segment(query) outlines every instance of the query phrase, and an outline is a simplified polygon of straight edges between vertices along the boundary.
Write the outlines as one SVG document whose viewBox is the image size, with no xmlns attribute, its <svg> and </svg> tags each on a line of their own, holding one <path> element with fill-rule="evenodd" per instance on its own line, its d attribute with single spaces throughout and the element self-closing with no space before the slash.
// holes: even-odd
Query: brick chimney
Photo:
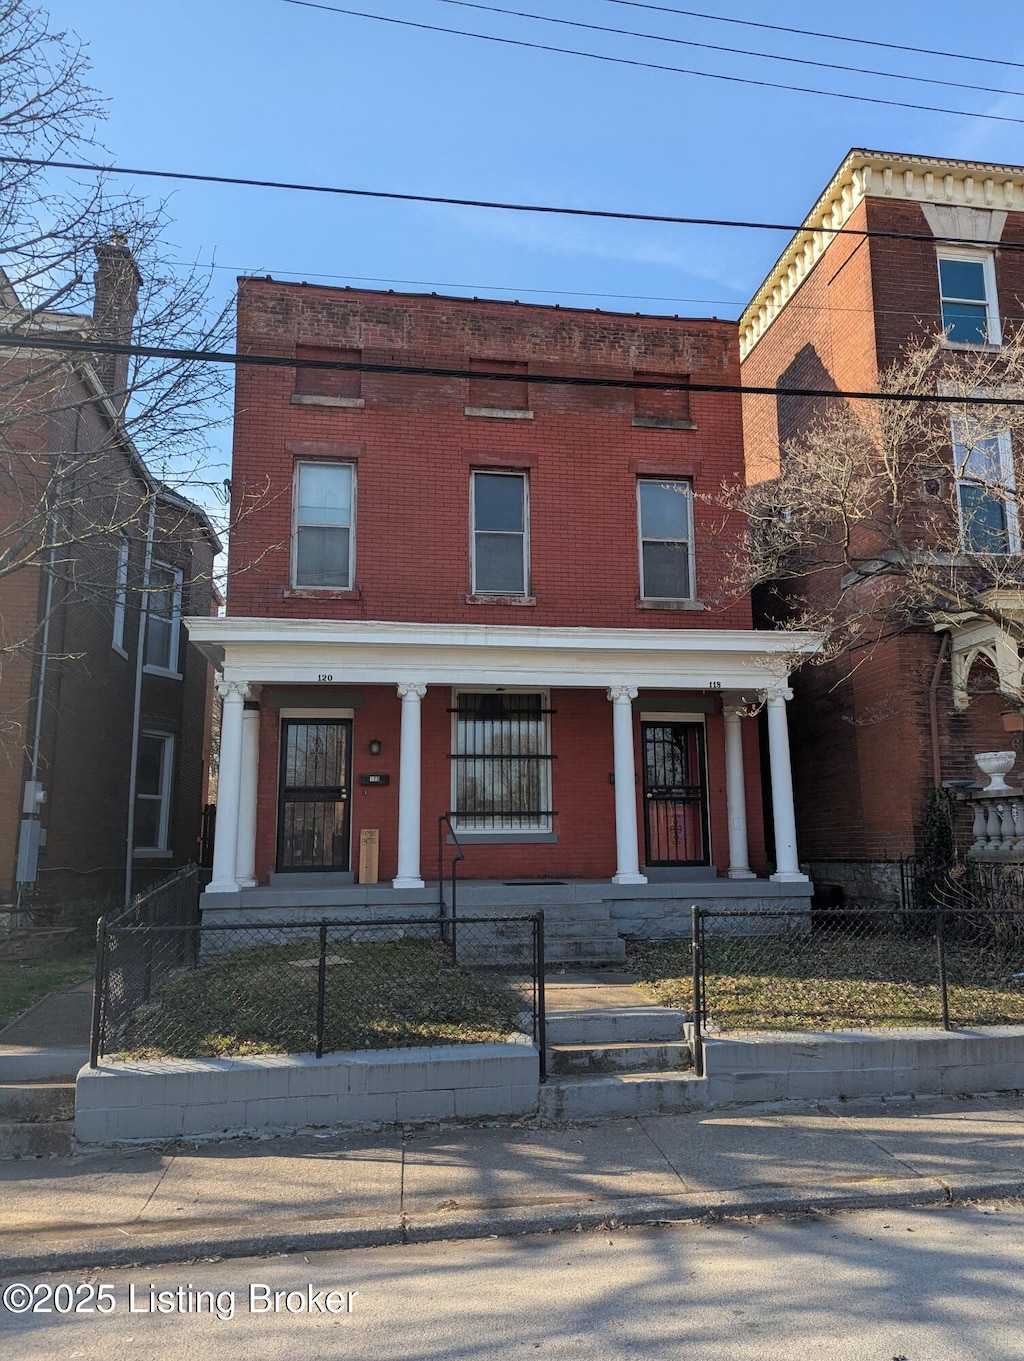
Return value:
<svg viewBox="0 0 1024 1361">
<path fill-rule="evenodd" d="M 133 323 L 137 309 L 141 277 L 125 237 L 120 232 L 112 232 L 109 241 L 96 245 L 97 269 L 94 276 L 93 332 L 97 338 L 126 344 L 131 342 Z M 105 388 L 120 413 L 127 402 L 128 355 L 97 353 L 94 357 L 94 365 Z"/>
</svg>

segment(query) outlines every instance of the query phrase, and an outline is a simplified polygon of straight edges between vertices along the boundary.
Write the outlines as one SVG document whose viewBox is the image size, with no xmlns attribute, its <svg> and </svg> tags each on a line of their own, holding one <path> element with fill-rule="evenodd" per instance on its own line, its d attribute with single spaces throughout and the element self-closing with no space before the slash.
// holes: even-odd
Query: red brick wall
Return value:
<svg viewBox="0 0 1024 1361">
<path fill-rule="evenodd" d="M 363 408 L 293 405 L 294 371 L 241 366 L 238 370 L 233 469 L 233 517 L 228 602 L 229 615 L 555 625 L 749 628 L 749 600 L 722 598 L 728 546 L 742 533 L 738 519 L 698 498 L 696 509 L 697 592 L 713 609 L 694 611 L 640 609 L 635 485 L 638 475 L 693 479 L 698 492 L 712 493 L 743 476 L 740 400 L 732 395 L 693 394 L 693 430 L 634 428 L 632 391 L 530 385 L 531 421 L 466 417 L 471 380 L 362 374 Z M 239 348 L 253 353 L 294 354 L 301 345 L 360 350 L 365 362 L 426 364 L 467 369 L 474 358 L 528 365 L 531 374 L 598 374 L 628 380 L 635 370 L 737 384 L 739 371 L 733 323 L 619 316 L 455 299 L 388 295 L 247 280 L 239 288 Z M 350 592 L 289 591 L 289 553 L 294 465 L 302 457 L 354 460 L 358 478 L 355 586 Z M 531 606 L 470 602 L 469 512 L 470 470 L 477 466 L 525 469 L 530 478 Z"/>
</svg>

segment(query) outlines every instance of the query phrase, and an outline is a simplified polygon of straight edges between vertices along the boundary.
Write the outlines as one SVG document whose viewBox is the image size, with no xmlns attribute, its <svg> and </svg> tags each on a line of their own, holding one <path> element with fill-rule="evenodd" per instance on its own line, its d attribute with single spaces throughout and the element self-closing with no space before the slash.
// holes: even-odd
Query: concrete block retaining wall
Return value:
<svg viewBox="0 0 1024 1361">
<path fill-rule="evenodd" d="M 511 1117 L 537 1111 L 540 1059 L 534 1046 L 522 1042 L 431 1047 L 330 1054 L 318 1060 L 312 1055 L 268 1055 L 249 1058 L 107 1062 L 96 1069 L 82 1068 L 77 1080 L 75 1135 L 84 1144 L 340 1125 L 424 1121 L 450 1118 Z"/>
</svg>

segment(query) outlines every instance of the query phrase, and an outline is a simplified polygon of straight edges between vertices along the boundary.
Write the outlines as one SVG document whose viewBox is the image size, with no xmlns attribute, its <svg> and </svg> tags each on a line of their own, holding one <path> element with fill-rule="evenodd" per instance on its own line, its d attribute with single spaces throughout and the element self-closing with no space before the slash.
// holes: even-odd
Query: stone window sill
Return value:
<svg viewBox="0 0 1024 1361">
<path fill-rule="evenodd" d="M 520 606 L 536 606 L 538 600 L 533 596 L 474 594 L 468 594 L 464 597 L 465 603 L 475 605 Z"/>
<path fill-rule="evenodd" d="M 690 420 L 656 417 L 633 417 L 631 423 L 633 427 L 642 428 L 692 431 L 697 429 L 696 423 Z"/>
<path fill-rule="evenodd" d="M 463 413 L 468 417 L 510 420 L 531 420 L 535 417 L 533 411 L 528 409 L 466 406 Z"/>
<path fill-rule="evenodd" d="M 636 608 L 640 610 L 662 610 L 692 612 L 697 611 L 703 611 L 706 607 L 703 601 L 692 599 L 683 600 L 661 599 L 641 599 L 636 602 Z"/>
<path fill-rule="evenodd" d="M 312 394 L 292 394 L 290 401 L 292 405 L 355 409 L 362 409 L 365 405 L 365 399 L 358 397 L 340 397 Z"/>
<path fill-rule="evenodd" d="M 557 844 L 559 839 L 558 832 L 535 832 L 461 831 L 458 835 L 460 844 L 468 845 Z M 448 845 L 455 845 L 454 838 L 449 835 L 446 840 Z"/>
<path fill-rule="evenodd" d="M 282 594 L 282 599 L 353 600 L 360 600 L 362 596 L 361 590 L 357 588 L 330 588 L 297 587 L 284 590 Z"/>
</svg>

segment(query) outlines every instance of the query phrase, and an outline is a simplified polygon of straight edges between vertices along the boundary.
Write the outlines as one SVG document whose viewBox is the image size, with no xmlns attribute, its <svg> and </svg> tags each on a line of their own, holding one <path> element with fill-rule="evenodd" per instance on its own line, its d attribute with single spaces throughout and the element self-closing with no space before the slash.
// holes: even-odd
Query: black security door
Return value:
<svg viewBox="0 0 1024 1361">
<path fill-rule="evenodd" d="M 704 729 L 701 723 L 675 722 L 643 722 L 641 727 L 644 762 L 644 786 L 646 863 L 651 866 L 669 866 L 704 865 L 709 863 L 708 848 Z"/>
<path fill-rule="evenodd" d="M 345 871 L 349 869 L 349 798 L 352 720 L 285 719 L 282 723 L 277 871 Z"/>
</svg>

